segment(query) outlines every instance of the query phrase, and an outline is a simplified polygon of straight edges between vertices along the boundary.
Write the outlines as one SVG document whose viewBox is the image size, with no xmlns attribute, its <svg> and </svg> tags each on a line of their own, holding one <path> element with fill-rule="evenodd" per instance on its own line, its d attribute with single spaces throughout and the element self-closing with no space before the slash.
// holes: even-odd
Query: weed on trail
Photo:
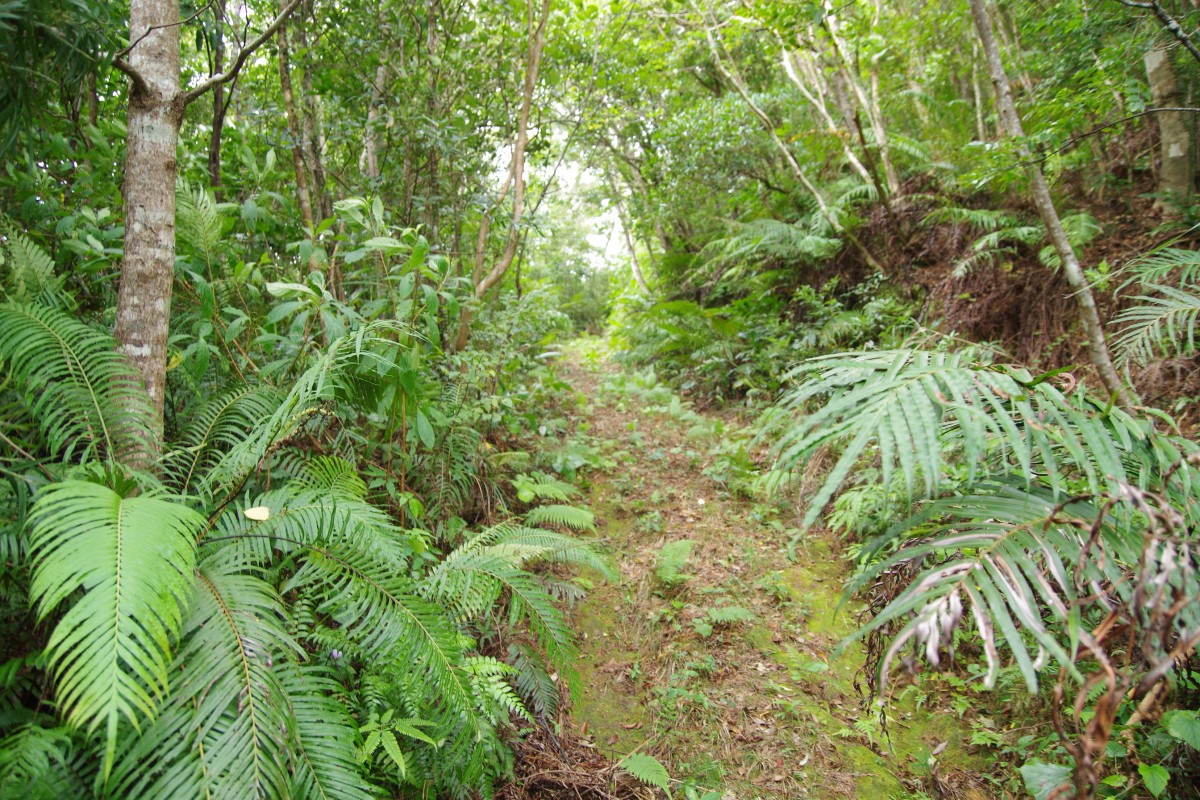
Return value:
<svg viewBox="0 0 1200 800">
<path fill-rule="evenodd" d="M 786 552 L 796 533 L 787 510 L 752 500 L 749 489 L 756 457 L 735 419 L 700 414 L 650 374 L 621 374 L 585 346 L 572 350 L 562 368 L 578 399 L 570 423 L 591 450 L 590 506 L 621 570 L 618 582 L 599 581 L 573 615 L 580 641 L 582 690 L 572 713 L 576 728 L 595 749 L 617 760 L 632 752 L 654 755 L 670 768 L 673 795 L 689 798 L 996 797 L 994 785 L 982 792 L 986 760 L 970 744 L 976 712 L 942 710 L 947 687 L 934 681 L 912 686 L 892 704 L 885 729 L 875 707 L 867 705 L 853 686 L 864 656 L 856 645 L 838 653 L 835 646 L 855 628 L 859 603 L 842 603 L 841 590 L 847 567 L 830 537 L 813 532 L 795 541 L 795 561 Z"/>
</svg>

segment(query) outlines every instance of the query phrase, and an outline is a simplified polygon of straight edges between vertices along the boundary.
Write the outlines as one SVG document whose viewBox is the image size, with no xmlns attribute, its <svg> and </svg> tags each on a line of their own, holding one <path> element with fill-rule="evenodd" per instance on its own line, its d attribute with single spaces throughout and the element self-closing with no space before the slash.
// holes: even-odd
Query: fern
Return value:
<svg viewBox="0 0 1200 800">
<path fill-rule="evenodd" d="M 631 753 L 622 759 L 618 766 L 641 782 L 661 789 L 669 794 L 670 786 L 670 776 L 662 763 L 653 757 L 642 753 Z"/>
<path fill-rule="evenodd" d="M 114 340 L 59 311 L 41 306 L 0 304 L 0 363 L 12 377 L 30 417 L 38 424 L 49 452 L 59 459 L 118 458 L 131 451 L 148 452 L 151 411 L 145 391 L 129 365 L 115 351 Z"/>
<path fill-rule="evenodd" d="M 1200 295 L 1191 290 L 1163 285 L 1149 285 L 1149 289 L 1158 293 L 1158 296 L 1143 295 L 1133 298 L 1140 304 L 1124 310 L 1114 320 L 1116 324 L 1123 326 L 1114 343 L 1120 361 L 1145 364 L 1160 353 L 1164 356 L 1187 356 L 1196 352 L 1196 328 L 1200 312 Z"/>
<path fill-rule="evenodd" d="M 38 302 L 48 306 L 60 307 L 67 305 L 61 291 L 61 280 L 56 278 L 53 259 L 5 216 L 0 213 L 0 265 L 8 275 L 1 285 L 9 287 L 3 292 L 11 302 Z"/>
<path fill-rule="evenodd" d="M 196 486 L 201 476 L 207 475 L 226 453 L 245 440 L 262 420 L 270 417 L 280 401 L 279 393 L 271 387 L 259 386 L 245 386 L 227 392 L 202 404 L 189 415 L 189 420 L 180 437 L 163 457 L 164 471 L 169 482 L 185 493 Z"/>
<path fill-rule="evenodd" d="M 862 354 L 839 354 L 807 361 L 791 373 L 804 381 L 781 397 L 774 423 L 766 430 L 780 433 L 774 447 L 777 465 L 764 479 L 768 488 L 778 489 L 823 445 L 841 443 L 841 455 L 810 502 L 802 525 L 810 526 L 865 456 L 880 458 L 882 484 L 891 486 L 893 474 L 901 479 L 905 499 L 933 496 L 946 485 L 946 472 L 951 462 L 963 464 L 968 483 L 1011 469 L 1031 481 L 1037 467 L 1051 491 L 1060 494 L 1077 490 L 1078 483 L 1093 493 L 1125 481 L 1146 487 L 1182 454 L 1196 449 L 1187 440 L 1156 435 L 1149 423 L 1105 405 L 1093 404 L 1081 390 L 1069 397 L 1054 386 L 1051 375 L 1036 377 L 1019 368 L 980 363 L 972 352 L 949 353 L 899 350 Z M 818 411 L 802 416 L 807 404 L 820 397 L 827 398 Z"/>
<path fill-rule="evenodd" d="M 525 523 L 532 526 L 548 524 L 572 528 L 578 530 L 595 530 L 595 518 L 591 512 L 574 506 L 564 505 L 545 505 L 534 508 L 525 514 Z"/>
<path fill-rule="evenodd" d="M 858 589 L 904 563 L 926 566 L 858 635 L 897 626 L 879 667 L 884 680 L 890 663 L 910 645 L 936 666 L 945 650 L 953 651 L 954 633 L 965 617 L 973 618 L 988 665 L 986 685 L 993 686 L 1001 665 L 1001 648 L 1011 652 L 1031 692 L 1037 688 L 1039 671 L 1049 660 L 1079 679 L 1076 663 L 1080 644 L 1090 649 L 1098 646 L 1085 629 L 1079 630 L 1081 615 L 1095 608 L 1107 613 L 1115 609 L 1147 621 L 1160 612 L 1155 602 L 1170 606 L 1167 624 L 1186 629 L 1200 621 L 1199 582 L 1193 565 L 1177 557 L 1174 537 L 1157 532 L 1131 536 L 1143 515 L 1182 518 L 1136 488 L 1121 487 L 1091 503 L 1089 498 L 1061 502 L 1043 490 L 985 481 L 974 494 L 935 501 L 876 541 L 865 556 L 869 560 L 889 547 L 898 536 L 921 535 L 867 569 L 852 587 Z M 1157 601 L 1150 587 L 1165 581 L 1178 588 Z M 1176 606 L 1172 597 L 1192 598 Z M 1175 637 L 1166 636 L 1170 649 Z"/>
<path fill-rule="evenodd" d="M 655 574 L 660 583 L 668 589 L 674 588 L 689 580 L 691 576 L 682 573 L 694 545 L 691 540 L 684 539 L 668 542 L 662 546 L 657 554 L 655 564 Z"/>
<path fill-rule="evenodd" d="M 33 568 L 30 595 L 42 620 L 58 609 L 82 586 L 84 591 L 55 626 L 47 646 L 48 665 L 54 676 L 58 704 L 72 724 L 92 730 L 103 725 L 106 741 L 105 774 L 111 767 L 122 721 L 136 725 L 153 716 L 168 687 L 171 641 L 179 632 L 195 559 L 195 536 L 205 522 L 195 511 L 160 498 L 144 496 L 125 499 L 106 487 L 87 482 L 69 481 L 52 485 L 42 492 L 31 516 L 30 546 Z"/>
<path fill-rule="evenodd" d="M 108 785 L 113 795 L 148 798 L 235 797 L 284 797 L 290 780 L 283 754 L 287 752 L 289 722 L 284 690 L 275 662 L 292 656 L 298 648 L 284 629 L 283 607 L 278 596 L 257 572 L 252 554 L 244 547 L 228 544 L 204 555 L 199 565 L 183 646 L 175 659 L 170 700 L 151 727 L 124 749 Z"/>
</svg>

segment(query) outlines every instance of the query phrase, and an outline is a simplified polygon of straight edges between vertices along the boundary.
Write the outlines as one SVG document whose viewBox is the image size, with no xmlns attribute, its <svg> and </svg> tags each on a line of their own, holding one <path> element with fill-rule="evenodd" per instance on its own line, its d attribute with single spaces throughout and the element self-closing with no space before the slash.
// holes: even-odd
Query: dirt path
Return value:
<svg viewBox="0 0 1200 800">
<path fill-rule="evenodd" d="M 616 758 L 635 750 L 659 757 L 684 788 L 717 788 L 726 798 L 907 797 L 950 783 L 967 790 L 944 796 L 971 796 L 969 773 L 981 766 L 965 749 L 970 730 L 953 712 L 930 713 L 920 690 L 900 699 L 889 718 L 890 750 L 874 712 L 864 706 L 852 683 L 863 659 L 859 647 L 837 656 L 834 646 L 853 629 L 854 605 L 838 610 L 846 562 L 835 555 L 828 537 L 808 534 L 797 543 L 795 563 L 787 559 L 786 546 L 794 533 L 782 511 L 733 493 L 719 478 L 744 459 L 721 433 L 728 421 L 697 414 L 667 389 L 643 377 L 625 375 L 591 351 L 573 351 L 562 370 L 575 391 L 574 439 L 599 454 L 600 467 L 587 472 L 592 510 L 621 570 L 620 583 L 597 583 L 573 615 L 580 638 L 583 691 L 573 710 L 574 722 L 598 749 Z M 674 551 L 678 577 L 662 564 Z"/>
</svg>

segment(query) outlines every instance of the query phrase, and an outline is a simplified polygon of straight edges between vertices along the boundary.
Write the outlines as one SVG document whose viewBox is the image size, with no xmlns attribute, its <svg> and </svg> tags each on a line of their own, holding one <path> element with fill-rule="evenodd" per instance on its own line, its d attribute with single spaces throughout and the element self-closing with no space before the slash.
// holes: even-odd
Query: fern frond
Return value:
<svg viewBox="0 0 1200 800">
<path fill-rule="evenodd" d="M 551 671 L 542 655 L 534 649 L 523 644 L 514 644 L 509 647 L 509 661 L 516 671 L 514 677 L 517 690 L 527 707 L 540 716 L 552 719 L 556 718 L 560 707 L 561 695 L 557 675 L 552 676 Z"/>
<path fill-rule="evenodd" d="M 595 530 L 595 518 L 591 511 L 574 506 L 553 504 L 535 507 L 525 514 L 525 523 L 532 526 L 548 524 L 567 527 L 579 530 Z"/>
<path fill-rule="evenodd" d="M 59 704 L 72 724 L 92 731 L 103 725 L 107 744 L 105 774 L 111 767 L 119 725 L 125 721 L 136 727 L 153 715 L 168 686 L 171 642 L 181 629 L 185 600 L 190 593 L 196 554 L 195 537 L 204 524 L 204 517 L 184 506 L 151 496 L 125 498 L 96 483 L 69 481 L 51 485 L 42 492 L 31 514 L 30 546 L 33 566 L 30 594 L 43 621 L 82 587 L 84 591 L 55 626 L 46 649 Z"/>
<path fill-rule="evenodd" d="M 116 353 L 114 340 L 59 311 L 41 306 L 0 303 L 0 364 L 12 378 L 30 415 L 42 431 L 48 449 L 56 458 L 85 460 L 94 456 L 118 458 L 129 452 L 149 452 L 152 411 L 140 380 L 125 360 Z"/>
<path fill-rule="evenodd" d="M 1200 316 L 1200 294 L 1181 288 L 1158 284 L 1148 286 L 1159 296 L 1139 296 L 1134 298 L 1139 304 L 1120 312 L 1113 322 L 1123 327 L 1113 344 L 1120 361 L 1145 364 L 1159 354 L 1185 356 L 1196 352 L 1196 322 Z"/>
<path fill-rule="evenodd" d="M 0 265 L 8 275 L 0 285 L 10 287 L 2 293 L 10 300 L 17 302 L 37 302 L 44 305 L 61 306 L 59 291 L 61 282 L 56 278 L 53 258 L 1 213 L 0 216 Z"/>
<path fill-rule="evenodd" d="M 282 667 L 280 681 L 294 725 L 294 733 L 290 750 L 292 776 L 289 797 L 319 800 L 369 800 L 375 795 L 363 777 L 354 742 L 355 723 L 340 698 L 342 688 L 319 667 L 303 666 L 288 662 Z"/>
<path fill-rule="evenodd" d="M 199 565 L 184 642 L 175 661 L 170 700 L 149 728 L 123 750 L 108 786 L 114 796 L 160 799 L 224 797 L 286 797 L 290 778 L 285 760 L 291 723 L 278 663 L 297 655 L 298 647 L 286 633 L 282 604 L 270 585 L 260 578 L 251 552 L 239 543 L 225 544 L 206 554 Z"/>
<path fill-rule="evenodd" d="M 0 742 L 0 796 L 8 800 L 56 800 L 71 797 L 86 797 L 90 792 L 89 770 L 85 753 L 78 748 L 69 728 L 47 727 L 31 721 L 14 728 Z"/>
<path fill-rule="evenodd" d="M 1163 248 L 1143 258 L 1138 259 L 1125 266 L 1122 271 L 1129 273 L 1130 277 L 1122 286 L 1122 290 L 1132 284 L 1148 285 L 1152 284 L 1175 283 L 1186 286 L 1200 283 L 1200 251 L 1175 248 Z"/>
<path fill-rule="evenodd" d="M 204 490 L 215 495 L 220 489 L 235 486 L 243 477 L 251 472 L 269 451 L 279 446 L 326 403 L 353 394 L 355 382 L 367 381 L 373 372 L 390 369 L 394 362 L 392 356 L 399 345 L 383 337 L 388 333 L 399 335 L 409 332 L 405 324 L 389 321 L 379 321 L 367 325 L 334 341 L 324 353 L 299 377 L 268 419 L 255 427 L 249 436 L 223 456 L 204 479 Z"/>
<path fill-rule="evenodd" d="M 922 534 L 890 557 L 868 568 L 854 585 L 857 589 L 904 562 L 929 565 L 855 637 L 895 624 L 899 626 L 880 664 L 881 676 L 906 647 L 923 652 L 925 659 L 936 666 L 944 651 L 953 651 L 954 633 L 965 617 L 973 618 L 988 665 L 986 685 L 993 685 L 1001 665 L 1001 649 L 1011 653 L 1031 692 L 1036 690 L 1039 672 L 1049 660 L 1078 678 L 1074 644 L 1089 636 L 1078 628 L 1078 614 L 1088 606 L 1138 608 L 1137 596 L 1145 581 L 1131 578 L 1126 571 L 1139 564 L 1161 565 L 1164 571 L 1174 569 L 1180 597 L 1197 597 L 1196 571 L 1170 556 L 1178 545 L 1129 533 L 1147 505 L 1136 493 L 1120 487 L 1102 514 L 1095 503 L 1078 500 L 1061 503 L 1044 491 L 984 482 L 976 494 L 935 501 L 879 539 L 866 558 L 882 552 L 898 535 Z M 1194 623 L 1196 603 L 1176 610 L 1179 625 Z"/>
<path fill-rule="evenodd" d="M 790 374 L 804 381 L 781 398 L 775 430 L 783 428 L 775 445 L 776 467 L 770 475 L 768 488 L 775 488 L 823 445 L 841 443 L 841 455 L 810 503 L 802 525 L 811 525 L 864 456 L 880 458 L 883 485 L 890 485 L 894 474 L 902 478 L 906 499 L 936 495 L 949 462 L 959 456 L 966 469 L 968 483 L 1010 469 L 1032 480 L 1035 465 L 1045 473 L 1045 482 L 1055 494 L 1069 490 L 1069 480 L 1081 480 L 1094 492 L 1123 481 L 1147 486 L 1163 468 L 1168 451 L 1195 449 L 1185 439 L 1156 436 L 1148 423 L 1106 405 L 1093 405 L 1080 389 L 1069 400 L 1045 377 L 1035 378 L 1019 368 L 980 364 L 969 351 L 952 353 L 900 350 L 824 356 L 804 363 Z M 804 416 L 806 405 L 818 398 L 827 398 L 820 408 Z"/>
<path fill-rule="evenodd" d="M 691 540 L 683 539 L 668 542 L 662 546 L 657 554 L 655 564 L 655 574 L 659 581 L 668 588 L 672 588 L 689 580 L 691 576 L 686 575 L 682 571 L 691 553 L 694 544 Z"/>
<path fill-rule="evenodd" d="M 277 408 L 281 398 L 277 389 L 265 386 L 245 386 L 230 391 L 203 403 L 189 413 L 189 421 L 180 438 L 164 456 L 164 471 L 168 481 L 185 493 L 210 470 L 224 454 L 246 439 L 255 428 Z"/>
</svg>

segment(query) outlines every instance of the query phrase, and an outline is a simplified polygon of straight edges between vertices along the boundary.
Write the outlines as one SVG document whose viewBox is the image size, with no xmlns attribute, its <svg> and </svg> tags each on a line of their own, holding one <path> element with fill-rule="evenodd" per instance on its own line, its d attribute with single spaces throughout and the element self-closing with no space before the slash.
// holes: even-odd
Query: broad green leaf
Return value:
<svg viewBox="0 0 1200 800">
<path fill-rule="evenodd" d="M 1071 768 L 1056 764 L 1048 764 L 1035 758 L 1021 767 L 1020 771 L 1027 790 L 1034 796 L 1035 800 L 1046 800 L 1058 788 L 1069 780 L 1071 773 Z"/>
<path fill-rule="evenodd" d="M 1169 781 L 1170 777 L 1168 770 L 1160 765 L 1141 764 L 1137 769 L 1147 789 L 1153 796 L 1157 797 L 1161 796 Z"/>
</svg>

